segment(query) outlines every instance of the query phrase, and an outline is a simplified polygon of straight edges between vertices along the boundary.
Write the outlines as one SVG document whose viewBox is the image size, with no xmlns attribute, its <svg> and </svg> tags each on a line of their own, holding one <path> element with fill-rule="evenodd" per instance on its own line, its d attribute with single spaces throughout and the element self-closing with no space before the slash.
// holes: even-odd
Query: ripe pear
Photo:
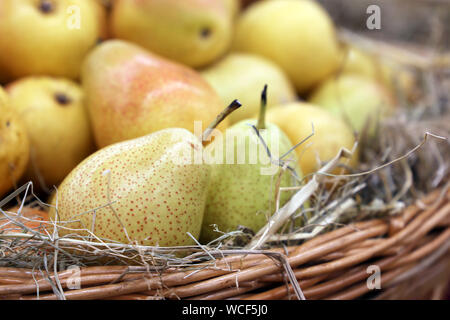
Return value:
<svg viewBox="0 0 450 320">
<path fill-rule="evenodd" d="M 308 102 L 319 106 L 348 122 L 354 130 L 360 133 L 366 130 L 369 134 L 373 135 L 380 119 L 389 115 L 394 111 L 394 104 L 393 99 L 389 92 L 383 86 L 367 77 L 360 76 L 353 74 L 343 74 L 336 77 L 331 77 L 314 90 Z"/>
<path fill-rule="evenodd" d="M 266 149 L 252 126 L 258 129 L 261 136 L 275 161 L 291 150 L 292 145 L 287 136 L 274 123 L 266 123 L 264 119 L 265 109 L 265 97 L 258 121 L 251 119 L 241 121 L 227 129 L 225 134 L 220 138 L 216 138 L 207 148 L 214 159 L 211 164 L 212 168 L 211 185 L 207 200 L 203 225 L 200 239 L 202 243 L 207 243 L 222 235 L 215 231 L 216 226 L 221 232 L 229 232 L 237 229 L 239 225 L 247 227 L 256 232 L 264 226 L 270 217 L 276 211 L 278 187 L 290 187 L 295 185 L 295 177 L 300 178 L 301 174 L 298 168 L 295 152 L 291 152 L 283 159 L 291 170 L 283 169 L 279 166 L 271 163 Z M 280 193 L 279 203 L 280 207 L 287 202 L 291 194 L 285 191 Z"/>
<path fill-rule="evenodd" d="M 196 71 L 153 54 L 136 45 L 120 40 L 110 40 L 102 43 L 90 53 L 83 66 L 82 81 L 94 134 L 97 145 L 101 147 L 117 142 L 139 137 L 166 128 L 177 127 L 187 129 L 194 133 L 194 122 L 198 121 L 208 125 L 222 109 L 220 98 L 207 82 Z M 226 119 L 219 128 L 226 128 L 228 124 Z"/>
<path fill-rule="evenodd" d="M 287 73 L 299 93 L 304 93 L 338 69 L 342 58 L 342 50 L 337 40 L 333 23 L 326 11 L 315 1 L 304 0 L 265 0 L 256 2 L 248 7 L 238 19 L 233 46 L 235 51 L 259 54 L 274 61 Z"/>
<path fill-rule="evenodd" d="M 269 107 L 295 101 L 297 98 L 295 89 L 282 69 L 268 59 L 257 55 L 249 54 L 231 53 L 218 63 L 204 70 L 202 74 L 205 78 L 222 98 L 222 103 L 225 104 L 237 98 L 244 106 L 229 116 L 230 123 L 233 124 L 239 121 L 253 117 L 258 112 L 260 104 L 260 89 L 266 84 L 271 88 L 267 103 Z"/>
<path fill-rule="evenodd" d="M 380 80 L 382 71 L 381 70 L 380 65 L 376 58 L 357 48 L 353 46 L 347 46 L 343 57 L 343 61 L 341 66 L 340 73 L 349 74 L 356 74 L 365 76 Z"/>
<path fill-rule="evenodd" d="M 194 149 L 203 149 L 199 139 L 187 130 L 179 128 L 169 128 L 138 138 L 122 142 L 103 148 L 87 158 L 71 172 L 59 186 L 57 195 L 53 196 L 52 205 L 58 204 L 57 217 L 64 227 L 90 230 L 98 237 L 124 243 L 134 242 L 145 245 L 175 246 L 194 244 L 193 240 L 186 232 L 190 232 L 194 237 L 199 237 L 210 174 L 210 165 L 178 162 L 181 156 L 190 155 Z M 60 235 L 74 233 L 74 231 L 60 228 Z M 56 213 L 53 208 L 50 213 L 51 219 L 56 219 Z M 87 231 L 76 231 L 82 235 L 87 235 Z"/>
<path fill-rule="evenodd" d="M 346 49 L 344 59 L 339 72 L 341 74 L 354 74 L 366 77 L 377 82 L 390 92 L 395 92 L 398 88 L 407 96 L 411 96 L 415 85 L 415 78 L 413 73 L 408 69 L 402 66 L 397 63 L 386 58 L 382 58 L 363 51 L 353 46 L 348 46 Z"/>
<path fill-rule="evenodd" d="M 241 8 L 241 4 L 240 0 L 222 0 L 225 4 L 229 11 L 232 17 L 235 18 L 237 17 L 239 13 Z"/>
<path fill-rule="evenodd" d="M 144 0 L 138 1 L 116 0 L 113 5 L 111 20 L 111 29 L 114 37 L 134 42 L 156 53 L 192 67 L 200 67 L 210 63 L 225 53 L 231 43 L 233 19 L 234 14 L 232 4 L 224 0 L 186 0 L 182 1 L 176 0 Z"/>
<path fill-rule="evenodd" d="M 11 108 L 8 96 L 0 85 L 0 178 L 0 198 L 9 190 L 16 185 L 26 169 L 29 157 L 29 142 L 25 126 L 17 113 Z"/>
<path fill-rule="evenodd" d="M 268 121 L 277 125 L 286 133 L 292 143 L 298 143 L 312 134 L 312 124 L 314 127 L 314 135 L 295 149 L 298 155 L 300 168 L 305 176 L 320 169 L 320 164 L 318 160 L 322 161 L 328 161 L 335 157 L 342 147 L 352 151 L 355 142 L 355 138 L 350 127 L 340 118 L 325 110 L 317 106 L 311 104 L 300 102 L 297 102 L 285 105 L 273 107 L 268 111 L 267 116 Z M 348 165 L 353 166 L 357 164 L 358 156 L 356 151 Z"/>
<path fill-rule="evenodd" d="M 67 77 L 75 79 L 79 77 L 82 61 L 87 53 L 106 32 L 105 11 L 97 1 L 75 0 L 1 0 L 0 5 L 0 79 L 11 81 L 20 77 L 32 75 L 47 75 Z"/>
<path fill-rule="evenodd" d="M 198 238 L 200 233 L 209 185 L 211 166 L 202 161 L 203 143 L 210 134 L 210 129 L 214 129 L 228 114 L 241 106 L 236 100 L 221 113 L 201 137 L 197 137 L 187 130 L 180 128 L 170 128 L 161 130 L 148 135 L 114 144 L 99 150 L 81 163 L 67 176 L 51 199 L 52 208 L 49 215 L 51 219 L 60 221 L 60 235 L 75 233 L 87 236 L 89 230 L 98 237 L 124 243 L 130 242 L 144 245 L 177 246 L 195 244 L 193 237 Z M 67 230 L 73 228 L 78 230 Z"/>
<path fill-rule="evenodd" d="M 24 121 L 30 142 L 30 159 L 24 179 L 34 181 L 35 188 L 47 190 L 60 183 L 71 170 L 90 154 L 94 151 L 94 144 L 87 112 L 84 105 L 84 97 L 82 89 L 77 83 L 65 78 L 56 78 L 44 76 L 33 76 L 20 79 L 8 85 L 7 89 L 9 93 L 12 106 Z"/>
</svg>

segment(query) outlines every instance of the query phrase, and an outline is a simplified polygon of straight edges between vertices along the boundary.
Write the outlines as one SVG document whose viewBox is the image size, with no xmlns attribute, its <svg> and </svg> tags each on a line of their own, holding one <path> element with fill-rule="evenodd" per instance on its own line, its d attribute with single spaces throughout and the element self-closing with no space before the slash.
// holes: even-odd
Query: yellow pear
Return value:
<svg viewBox="0 0 450 320">
<path fill-rule="evenodd" d="M 260 105 L 260 92 L 266 83 L 269 89 L 268 100 L 268 107 L 295 101 L 297 98 L 295 89 L 282 69 L 272 62 L 260 56 L 249 54 L 231 53 L 218 63 L 204 70 L 202 74 L 220 96 L 224 105 L 236 98 L 242 103 L 243 107 L 230 115 L 229 119 L 232 124 L 251 117 L 258 112 Z"/>
<path fill-rule="evenodd" d="M 354 74 L 367 77 L 374 81 L 376 81 L 381 85 L 385 86 L 387 90 L 394 92 L 398 89 L 400 90 L 408 96 L 411 95 L 415 85 L 415 79 L 414 75 L 411 71 L 395 62 L 391 61 L 386 58 L 382 58 L 363 51 L 353 46 L 348 46 L 339 72 L 341 74 Z"/>
<path fill-rule="evenodd" d="M 99 150 L 81 163 L 67 176 L 51 199 L 52 207 L 48 216 L 60 223 L 59 235 L 76 234 L 87 236 L 91 233 L 102 239 L 128 243 L 158 246 L 178 246 L 195 244 L 194 238 L 199 239 L 210 181 L 211 165 L 203 161 L 203 143 L 209 140 L 213 129 L 230 113 L 242 106 L 236 99 L 223 111 L 199 137 L 182 128 L 167 128 L 145 136 L 117 143 Z"/>
<path fill-rule="evenodd" d="M 86 100 L 97 145 L 101 147 L 117 142 L 134 138 L 166 128 L 175 127 L 184 128 L 194 132 L 195 121 L 200 122 L 204 127 L 212 121 L 222 111 L 222 106 L 219 96 L 199 73 L 187 67 L 170 61 L 149 52 L 134 44 L 120 40 L 110 40 L 104 42 L 96 47 L 87 58 L 83 67 L 82 81 L 86 96 Z M 226 120 L 221 128 L 228 126 Z"/>
<path fill-rule="evenodd" d="M 225 4 L 229 11 L 232 17 L 235 18 L 237 17 L 239 13 L 241 8 L 241 4 L 240 0 L 222 0 Z"/>
<path fill-rule="evenodd" d="M 376 79 L 380 79 L 381 71 L 378 64 L 376 59 L 372 56 L 353 46 L 349 46 L 345 49 L 345 53 L 343 57 L 343 61 L 339 72 L 344 73 L 357 74 L 375 78 Z"/>
<path fill-rule="evenodd" d="M 200 67 L 212 62 L 223 54 L 230 46 L 232 34 L 233 14 L 233 9 L 231 4 L 224 0 L 186 0 L 182 1 L 176 0 L 144 0 L 138 1 L 116 0 L 113 5 L 111 21 L 111 29 L 113 36 L 136 43 L 156 53 L 192 67 Z"/>
<path fill-rule="evenodd" d="M 298 91 L 303 93 L 337 70 L 340 64 L 342 53 L 336 37 L 334 26 L 331 19 L 326 12 L 316 1 L 304 0 L 265 0 L 256 2 L 246 9 L 237 21 L 236 33 L 233 45 L 234 50 L 239 51 L 260 54 L 276 62 L 288 75 Z"/>
<path fill-rule="evenodd" d="M 343 74 L 335 77 L 331 77 L 317 88 L 312 94 L 308 102 L 323 107 L 335 115 L 341 117 L 350 124 L 353 129 L 358 132 L 365 130 L 370 133 L 374 133 L 379 119 L 380 119 L 392 113 L 394 109 L 393 100 L 389 92 L 384 87 L 374 80 L 370 78 L 352 74 Z"/>
<path fill-rule="evenodd" d="M 199 139 L 187 130 L 178 128 L 169 128 L 138 138 L 129 140 L 108 146 L 91 155 L 75 168 L 64 180 L 58 188 L 58 192 L 52 198 L 51 204 L 57 207 L 57 218 L 55 210 L 51 209 L 49 214 L 52 220 L 58 219 L 60 226 L 65 227 L 58 230 L 60 235 L 77 234 L 88 236 L 88 229 L 100 238 L 121 242 L 147 245 L 174 246 L 194 244 L 194 240 L 186 233 L 190 232 L 193 237 L 199 238 L 209 183 L 210 166 L 206 164 L 195 164 L 189 156 L 195 149 L 199 150 L 203 148 Z M 180 161 L 184 156 L 186 161 Z"/>
<path fill-rule="evenodd" d="M 7 191 L 16 186 L 19 180 L 26 169 L 29 157 L 29 142 L 25 126 L 16 112 L 11 107 L 9 103 L 9 99 L 5 91 L 0 86 L 0 199 Z"/>
<path fill-rule="evenodd" d="M 7 88 L 10 95 L 11 105 L 25 123 L 30 141 L 30 158 L 26 178 L 33 181 L 36 186 L 51 187 L 60 183 L 70 171 L 93 151 L 93 140 L 90 130 L 89 120 L 84 105 L 82 90 L 78 84 L 64 78 L 57 78 L 37 76 L 24 78 L 10 84 Z"/>
<path fill-rule="evenodd" d="M 274 107 L 269 110 L 267 114 L 267 121 L 278 125 L 281 129 L 289 138 L 294 145 L 308 137 L 312 132 L 312 124 L 314 127 L 314 135 L 309 139 L 295 149 L 298 155 L 300 168 L 305 175 L 315 172 L 320 168 L 320 162 L 325 162 L 330 160 L 336 156 L 341 148 L 346 148 L 352 150 L 355 140 L 352 130 L 339 118 L 317 106 L 301 102 L 296 102 L 290 104 Z M 358 162 L 356 153 L 348 165 L 354 165 Z"/>
<path fill-rule="evenodd" d="M 89 50 L 94 46 L 105 31 L 104 10 L 96 1 L 86 0 L 1 0 L 0 5 L 0 79 L 10 80 L 29 75 L 43 75 L 62 76 L 72 78 L 79 78 L 82 60 Z"/>
</svg>

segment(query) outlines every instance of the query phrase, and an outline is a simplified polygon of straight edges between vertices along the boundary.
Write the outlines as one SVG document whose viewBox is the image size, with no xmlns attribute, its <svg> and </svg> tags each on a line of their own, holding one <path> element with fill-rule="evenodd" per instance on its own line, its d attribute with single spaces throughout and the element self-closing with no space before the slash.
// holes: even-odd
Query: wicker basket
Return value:
<svg viewBox="0 0 450 320">
<path fill-rule="evenodd" d="M 146 299 L 293 299 L 354 299 L 362 297 L 384 299 L 436 299 L 444 297 L 446 285 L 450 279 L 450 190 L 447 188 L 435 191 L 406 209 L 402 214 L 385 220 L 377 219 L 355 223 L 326 233 L 297 246 L 237 254 L 233 252 L 222 252 L 225 256 L 215 261 L 214 265 L 196 266 L 195 271 L 191 267 L 171 269 L 160 272 L 151 271 L 140 266 L 110 266 L 81 268 L 80 279 L 81 289 L 70 290 L 70 274 L 66 271 L 48 277 L 28 269 L 0 268 L 0 299 L 7 299 L 121 299 L 139 300 Z M 380 271 L 380 288 L 369 283 L 375 271 Z M 57 288 L 62 288 L 65 293 L 62 297 Z"/>
</svg>

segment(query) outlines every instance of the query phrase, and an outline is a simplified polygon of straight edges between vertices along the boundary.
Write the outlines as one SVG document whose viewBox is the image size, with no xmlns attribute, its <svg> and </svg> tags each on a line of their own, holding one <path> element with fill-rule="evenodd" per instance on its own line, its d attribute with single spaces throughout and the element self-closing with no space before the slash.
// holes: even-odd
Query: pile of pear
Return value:
<svg viewBox="0 0 450 320">
<path fill-rule="evenodd" d="M 377 121 L 395 112 L 395 93 L 399 86 L 408 93 L 414 89 L 414 77 L 399 65 L 340 42 L 330 15 L 314 0 L 260 0 L 243 9 L 239 0 L 143 0 L 139 1 L 119 0 L 1 0 L 0 6 L 0 199 L 24 183 L 32 180 L 34 191 L 49 196 L 50 217 L 60 224 L 59 234 L 103 239 L 120 242 L 164 246 L 178 246 L 209 242 L 242 226 L 257 232 L 277 209 L 288 201 L 291 193 L 279 190 L 299 185 L 303 177 L 307 178 L 344 148 L 356 151 L 346 165 L 350 169 L 358 164 L 358 149 L 354 148 L 362 131 L 376 136 Z M 205 128 L 210 124 L 223 134 L 204 139 Z M 256 162 L 250 163 L 247 150 L 262 149 Z M 213 154 L 214 161 L 197 161 L 199 154 Z M 239 160 L 238 150 L 246 150 L 244 158 Z M 226 139 L 227 135 L 237 137 L 233 143 Z M 225 163 L 227 158 L 234 159 L 234 164 Z"/>
</svg>

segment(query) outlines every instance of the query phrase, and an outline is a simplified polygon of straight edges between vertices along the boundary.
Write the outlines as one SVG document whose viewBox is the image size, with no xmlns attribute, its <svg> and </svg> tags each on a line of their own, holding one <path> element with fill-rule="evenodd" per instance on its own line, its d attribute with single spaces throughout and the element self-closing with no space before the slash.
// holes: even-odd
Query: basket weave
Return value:
<svg viewBox="0 0 450 320">
<path fill-rule="evenodd" d="M 36 299 L 49 300 L 62 298 L 51 289 L 60 284 L 64 290 L 64 299 L 128 299 L 132 300 L 151 299 L 297 299 L 299 294 L 295 289 L 301 288 L 300 296 L 309 299 L 351 299 L 362 298 L 395 299 L 443 299 L 450 274 L 450 189 L 445 189 L 435 191 L 404 210 L 402 214 L 385 220 L 377 219 L 356 223 L 325 233 L 297 246 L 273 249 L 257 254 L 233 254 L 216 260 L 214 268 L 209 264 L 203 268 L 169 269 L 159 275 L 140 266 L 115 266 L 87 267 L 81 269 L 81 289 L 71 290 L 67 288 L 70 276 L 65 270 L 56 276 L 45 277 L 28 269 L 10 268 L 0 268 L 0 299 Z M 368 271 L 368 266 L 377 266 L 381 272 L 381 289 L 369 289 L 367 282 L 372 273 Z M 285 270 L 293 272 L 299 284 L 292 285 L 287 279 Z"/>
</svg>

